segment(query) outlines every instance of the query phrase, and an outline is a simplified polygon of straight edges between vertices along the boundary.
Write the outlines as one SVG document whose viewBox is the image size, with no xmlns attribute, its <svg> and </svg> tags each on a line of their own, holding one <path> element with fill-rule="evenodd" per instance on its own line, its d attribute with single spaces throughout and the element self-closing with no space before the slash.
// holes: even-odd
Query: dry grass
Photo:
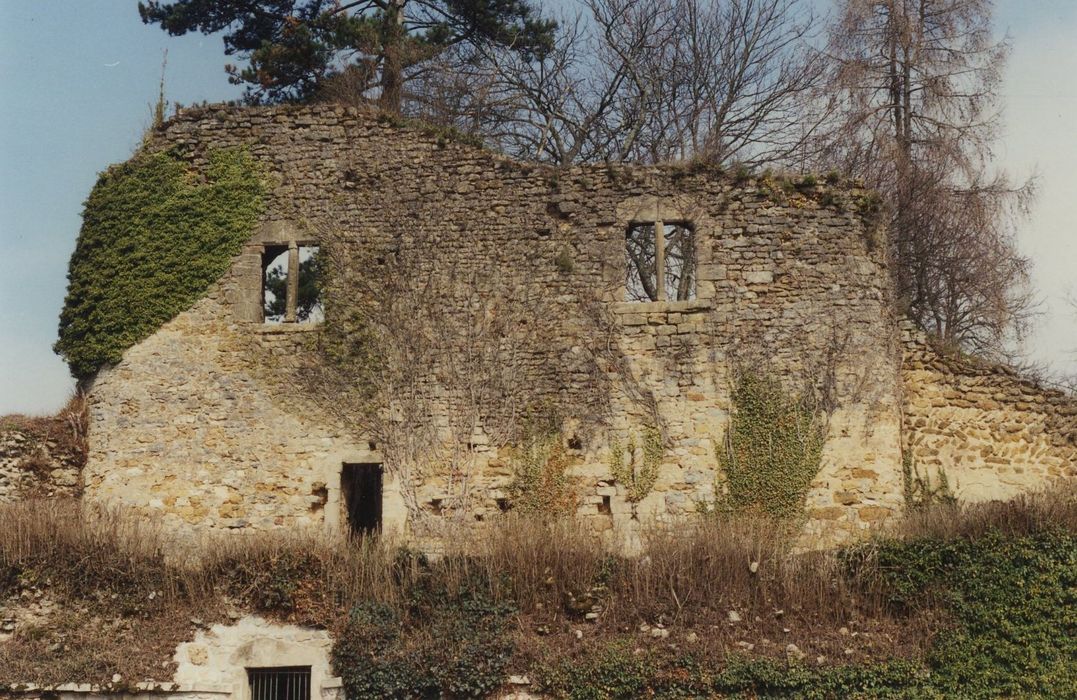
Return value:
<svg viewBox="0 0 1077 700">
<path fill-rule="evenodd" d="M 1077 480 L 1057 482 L 1050 490 L 1020 495 L 1010 500 L 970 504 L 941 504 L 911 512 L 898 526 L 893 534 L 901 538 L 977 539 L 990 531 L 996 531 L 1006 536 L 1017 537 L 1036 534 L 1051 530 L 1061 529 L 1077 533 Z"/>
<path fill-rule="evenodd" d="M 874 575 L 851 576 L 833 553 L 796 553 L 786 530 L 759 519 L 701 519 L 681 527 L 648 533 L 640 557 L 614 556 L 572 522 L 507 516 L 492 527 L 457 538 L 452 549 L 436 560 L 393 548 L 378 539 L 338 540 L 316 533 L 268 533 L 212 539 L 179 556 L 153 524 L 71 501 L 52 500 L 0 505 L 0 589 L 9 611 L 52 600 L 51 614 L 19 623 L 13 643 L 0 643 L 0 682 L 106 680 L 116 672 L 130 679 L 171 676 L 166 663 L 178 642 L 193 635 L 192 616 L 208 622 L 224 619 L 225 610 L 252 611 L 294 623 L 336 628 L 357 601 L 374 600 L 397 607 L 406 617 L 420 588 L 448 601 L 462 592 L 516 605 L 520 656 L 534 658 L 626 636 L 641 646 L 683 643 L 690 632 L 699 638 L 699 648 L 719 655 L 753 645 L 756 653 L 780 656 L 791 641 L 807 653 L 860 661 L 919 653 L 940 623 L 931 610 L 914 613 L 890 609 Z M 978 537 L 993 529 L 1015 537 L 1061 526 L 1077 532 L 1077 498 L 1072 487 L 1000 504 L 937 508 L 913 514 L 895 535 L 902 537 Z M 640 625 L 663 626 L 672 636 L 653 636 L 640 631 Z"/>
</svg>

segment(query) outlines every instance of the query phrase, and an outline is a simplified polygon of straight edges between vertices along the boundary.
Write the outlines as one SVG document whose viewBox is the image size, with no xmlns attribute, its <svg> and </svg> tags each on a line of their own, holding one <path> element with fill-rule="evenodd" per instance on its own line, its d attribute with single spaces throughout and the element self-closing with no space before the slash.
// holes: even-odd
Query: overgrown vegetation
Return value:
<svg viewBox="0 0 1077 700">
<path fill-rule="evenodd" d="M 101 175 L 84 206 L 82 228 L 69 265 L 67 297 L 61 314 L 56 352 L 63 356 L 76 378 L 88 378 L 104 365 L 117 362 L 123 352 L 194 303 L 227 269 L 228 263 L 249 237 L 262 209 L 264 186 L 252 158 L 244 150 L 232 149 L 210 152 L 205 170 L 197 173 L 189 164 L 170 152 L 140 153 L 125 163 L 111 167 Z"/>
<path fill-rule="evenodd" d="M 546 430 L 525 436 L 522 446 L 515 448 L 513 456 L 514 478 L 510 491 L 512 508 L 524 514 L 547 514 L 566 516 L 576 511 L 576 492 L 573 481 L 568 472 L 572 459 L 565 447 L 560 432 Z"/>
<path fill-rule="evenodd" d="M 190 617 L 220 621 L 229 607 L 296 623 L 329 627 L 337 641 L 332 658 L 352 697 L 478 697 L 504 684 L 510 673 L 525 673 L 544 693 L 569 698 L 704 697 L 1065 697 L 1077 694 L 1073 611 L 1077 577 L 1077 491 L 1069 490 L 976 507 L 941 505 L 916 511 L 899 531 L 839 554 L 795 553 L 780 527 L 758 518 L 702 519 L 675 532 L 653 531 L 636 559 L 612 556 L 570 521 L 506 516 L 497 526 L 459 540 L 437 561 L 372 540 L 334 542 L 315 535 L 270 535 L 216 541 L 197 561 L 164 561 L 156 532 L 143 523 L 61 502 L 11 504 L 0 507 L 0 584 L 4 595 L 55 603 L 55 610 L 31 624 L 18 623 L 12 641 L 0 645 L 0 681 L 58 682 L 77 672 L 81 680 L 167 678 L 172 672 L 161 668 L 177 642 L 192 635 Z"/>
<path fill-rule="evenodd" d="M 384 604 L 364 602 L 353 608 L 334 648 L 332 662 L 344 681 L 348 697 L 357 700 L 377 700 L 395 697 L 438 697 L 445 693 L 452 697 L 481 697 L 492 693 L 504 683 L 507 666 L 514 648 L 510 632 L 512 606 L 505 603 L 494 603 L 480 593 L 451 593 L 434 589 L 418 591 L 407 603 L 403 618 L 395 608 Z"/>
<path fill-rule="evenodd" d="M 611 441 L 610 454 L 610 468 L 614 479 L 626 489 L 626 499 L 633 503 L 639 502 L 649 494 L 657 480 L 659 469 L 665 452 L 661 431 L 653 426 L 645 426 L 641 432 L 641 442 L 637 443 L 636 435 L 631 433 L 625 446 L 616 440 Z"/>
<path fill-rule="evenodd" d="M 914 461 L 911 450 L 906 449 L 902 454 L 903 496 L 906 507 L 915 509 L 927 507 L 937 503 L 954 504 L 956 499 L 949 485 L 949 481 L 945 470 L 939 468 L 933 483 L 929 475 L 921 473 Z"/>
<path fill-rule="evenodd" d="M 74 466 L 81 467 L 85 462 L 88 450 L 87 434 L 88 428 L 88 420 L 86 400 L 82 394 L 77 393 L 68 400 L 67 404 L 54 415 L 46 416 L 28 416 L 16 414 L 0 417 L 0 432 L 17 431 L 30 437 L 40 447 L 48 447 L 47 454 L 45 449 L 37 449 L 27 457 L 22 466 L 32 470 L 51 470 L 55 458 L 63 459 L 68 458 Z"/>
<path fill-rule="evenodd" d="M 778 518 L 791 518 L 803 512 L 803 503 L 811 482 L 819 471 L 822 448 L 825 438 L 825 427 L 822 415 L 808 396 L 794 397 L 788 395 L 775 378 L 746 370 L 737 375 L 732 393 L 733 409 L 723 446 L 717 450 L 723 483 L 718 484 L 718 510 L 739 512 L 756 511 Z"/>
</svg>

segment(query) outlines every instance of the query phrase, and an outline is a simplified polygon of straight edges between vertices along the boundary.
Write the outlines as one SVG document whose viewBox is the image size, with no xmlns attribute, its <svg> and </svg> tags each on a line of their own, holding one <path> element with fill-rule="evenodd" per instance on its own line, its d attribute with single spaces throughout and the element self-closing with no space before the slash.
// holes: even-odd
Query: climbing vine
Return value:
<svg viewBox="0 0 1077 700">
<path fill-rule="evenodd" d="M 649 494 L 657 480 L 659 468 L 664 454 L 664 446 L 661 431 L 653 426 L 645 426 L 642 431 L 642 444 L 637 444 L 635 434 L 629 436 L 627 445 L 623 445 L 617 440 L 612 441 L 611 446 L 610 466 L 614 479 L 626 488 L 626 499 L 631 502 L 639 502 Z"/>
<path fill-rule="evenodd" d="M 802 513 L 804 500 L 811 483 L 819 471 L 825 428 L 822 414 L 808 396 L 792 397 L 786 394 L 776 379 L 751 372 L 741 372 L 737 378 L 733 390 L 733 409 L 723 446 L 717 449 L 722 482 L 719 486 L 719 506 L 732 511 L 756 510 L 772 516 L 788 518 Z"/>
<path fill-rule="evenodd" d="M 59 339 L 54 349 L 66 360 L 74 376 L 87 379 L 104 365 L 117 362 L 125 350 L 148 336 L 200 298 L 214 281 L 220 278 L 251 233 L 262 209 L 265 189 L 252 157 L 241 148 L 210 152 L 205 170 L 197 171 L 173 153 L 141 153 L 124 163 L 111 167 L 100 176 L 84 206 L 82 228 L 69 265 L 67 293 L 59 324 Z"/>
<path fill-rule="evenodd" d="M 944 469 L 939 468 L 933 484 L 929 476 L 920 472 L 914 461 L 910 450 L 906 450 L 902 457 L 903 481 L 903 493 L 906 506 L 911 509 L 923 509 L 938 504 L 952 505 L 957 501 L 949 484 L 948 477 Z"/>
<path fill-rule="evenodd" d="M 512 458 L 514 477 L 510 491 L 513 508 L 523 513 L 567 515 L 575 512 L 576 502 L 574 481 L 568 472 L 573 460 L 563 444 L 560 432 L 545 432 L 527 436 L 522 445 L 513 449 Z"/>
</svg>

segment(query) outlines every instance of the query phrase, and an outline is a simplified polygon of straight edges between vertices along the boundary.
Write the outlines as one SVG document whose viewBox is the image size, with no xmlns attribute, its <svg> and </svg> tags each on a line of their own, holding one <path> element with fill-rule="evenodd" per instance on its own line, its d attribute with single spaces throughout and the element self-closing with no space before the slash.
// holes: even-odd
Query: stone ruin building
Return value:
<svg viewBox="0 0 1077 700">
<path fill-rule="evenodd" d="M 911 472 L 937 485 L 940 474 L 959 500 L 1003 499 L 1077 474 L 1077 403 L 1003 369 L 939 351 L 894 312 L 886 243 L 873 195 L 843 183 L 751 176 L 692 166 L 589 165 L 561 169 L 517 162 L 437 133 L 405 127 L 336 106 L 202 109 L 183 111 L 156 134 L 146 148 L 172 151 L 199 168 L 215 148 L 248 148 L 270 186 L 261 222 L 228 271 L 199 301 L 98 373 L 89 388 L 89 457 L 81 475 L 84 499 L 114 503 L 159 520 L 178 533 L 314 527 L 334 533 L 378 530 L 435 547 L 441 522 L 488 522 L 515 505 L 522 438 L 533 414 L 551 415 L 576 518 L 611 543 L 631 543 L 649 523 L 675 524 L 721 497 L 720 459 L 738 371 L 766 371 L 792 393 L 812 393 L 825 413 L 825 442 L 805 501 L 805 537 L 816 546 L 838 544 L 903 512 Z M 343 396 L 356 389 L 318 372 L 334 320 L 369 302 L 413 324 L 374 362 L 399 365 L 380 418 L 360 420 Z M 224 698 L 246 684 L 232 659 L 239 634 L 262 666 L 293 666 L 299 647 L 303 631 L 257 630 L 258 622 L 247 622 L 177 651 L 186 696 Z M 298 274 L 288 275 L 283 315 L 266 316 L 266 273 L 283 255 L 293 273 L 315 252 L 343 271 L 321 290 L 323 307 L 300 312 Z M 334 693 L 323 660 L 306 661 L 314 688 Z"/>
<path fill-rule="evenodd" d="M 158 135 L 151 148 L 172 148 L 197 166 L 213 148 L 247 147 L 273 184 L 260 225 L 228 272 L 200 301 L 99 373 L 90 390 L 90 452 L 83 478 L 86 498 L 121 502 L 180 529 L 383 528 L 408 535 L 413 521 L 444 513 L 480 520 L 510 506 L 513 442 L 496 415 L 499 401 L 517 412 L 546 401 L 558 405 L 559 434 L 571 459 L 577 516 L 596 531 L 629 536 L 642 521 L 672 521 L 715 499 L 718 454 L 731 411 L 731 378 L 736 366 L 761 364 L 797 392 L 805 385 L 828 391 L 827 428 L 820 469 L 806 496 L 807 532 L 826 543 L 839 542 L 900 512 L 903 506 L 903 459 L 930 477 L 945 469 L 948 486 L 962 499 L 1006 498 L 1077 471 L 1077 407 L 1000 368 L 982 367 L 932 350 L 893 310 L 882 228 L 874 221 L 871 194 L 838 185 L 785 188 L 768 181 L 683 166 L 573 166 L 567 170 L 516 162 L 445 138 L 332 107 L 227 109 L 184 112 Z M 264 318 L 264 276 L 269 260 L 286 253 L 296 270 L 302 249 L 335 244 L 340 253 L 382 266 L 382 279 L 411 274 L 403 289 L 407 302 L 440 304 L 430 328 L 453 353 L 434 348 L 411 370 L 429 379 L 420 421 L 436 428 L 429 462 L 447 459 L 454 474 L 433 464 L 410 468 L 410 484 L 379 441 L 308 398 L 293 371 L 313 350 L 322 324 L 296 321 L 297 280 L 289 279 L 288 309 L 281 323 Z M 611 472 L 611 449 L 640 442 L 649 430 L 663 442 L 653 485 L 633 501 Z M 478 345 L 471 330 L 492 316 L 506 315 L 495 344 L 513 343 L 511 361 Z M 462 406 L 460 385 L 476 379 L 495 385 L 484 406 Z M 633 244 L 652 255 L 651 280 L 630 263 Z M 354 291 L 337 289 L 337 306 L 357 303 Z M 472 364 L 444 372 L 442 354 Z M 434 294 L 421 297 L 404 288 L 436 284 Z M 449 454 L 436 441 L 457 443 Z"/>
</svg>

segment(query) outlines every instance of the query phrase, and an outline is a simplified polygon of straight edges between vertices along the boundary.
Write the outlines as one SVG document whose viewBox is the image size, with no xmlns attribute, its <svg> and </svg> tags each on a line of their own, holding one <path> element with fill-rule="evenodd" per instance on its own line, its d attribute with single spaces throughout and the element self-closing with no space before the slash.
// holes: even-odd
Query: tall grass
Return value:
<svg viewBox="0 0 1077 700">
<path fill-rule="evenodd" d="M 61 594 L 96 600 L 141 600 L 148 590 L 167 601 L 202 602 L 226 596 L 244 605 L 307 623 L 329 625 L 359 601 L 368 600 L 404 607 L 418 584 L 451 596 L 470 590 L 496 601 L 512 601 L 525 616 L 538 609 L 572 618 L 599 609 L 602 620 L 617 626 L 654 619 L 719 622 L 732 610 L 748 615 L 767 615 L 779 610 L 837 626 L 849 619 L 887 615 L 883 596 L 873 589 L 876 576 L 852 575 L 832 553 L 796 553 L 788 531 L 767 520 L 748 518 L 702 519 L 647 533 L 641 555 L 630 558 L 613 555 L 571 520 L 545 520 L 507 515 L 490 527 L 461 534 L 437 561 L 395 548 L 377 538 L 343 539 L 316 532 L 268 532 L 245 536 L 209 537 L 183 550 L 148 520 L 70 500 L 44 500 L 0 505 L 0 585 L 9 593 L 19 585 L 49 583 Z M 1007 503 L 939 507 L 912 513 L 893 535 L 902 538 L 975 538 L 994 530 L 1013 537 L 1061 527 L 1077 533 L 1077 489 L 1067 486 L 1051 492 L 1019 497 Z"/>
<path fill-rule="evenodd" d="M 1009 500 L 970 504 L 955 503 L 934 505 L 928 508 L 915 509 L 900 521 L 893 534 L 904 539 L 932 538 L 937 539 L 976 539 L 993 531 L 1009 537 L 1017 537 L 1058 530 L 1077 533 L 1077 478 L 1058 482 L 1049 489 L 1019 495 Z"/>
<path fill-rule="evenodd" d="M 840 623 L 857 610 L 866 613 L 864 594 L 843 578 L 833 555 L 793 553 L 792 538 L 766 520 L 701 519 L 684 527 L 650 532 L 641 555 L 629 559 L 612 554 L 574 522 L 507 516 L 494 526 L 458 537 L 443 555 L 433 562 L 407 550 L 397 550 L 377 538 L 342 539 L 311 532 L 274 532 L 206 538 L 197 545 L 179 549 L 154 525 L 113 510 L 94 508 L 72 500 L 52 500 L 0 505 L 0 562 L 8 588 L 27 575 L 79 598 L 101 598 L 98 592 L 136 600 L 151 590 L 166 600 L 196 602 L 224 594 L 259 610 L 278 613 L 300 622 L 325 625 L 363 599 L 403 607 L 418 584 L 451 597 L 465 592 L 516 605 L 524 614 L 537 610 L 561 612 L 571 618 L 597 608 L 610 623 L 625 624 L 661 618 L 673 622 L 689 616 L 696 621 L 725 616 L 729 610 L 795 610 Z"/>
</svg>

